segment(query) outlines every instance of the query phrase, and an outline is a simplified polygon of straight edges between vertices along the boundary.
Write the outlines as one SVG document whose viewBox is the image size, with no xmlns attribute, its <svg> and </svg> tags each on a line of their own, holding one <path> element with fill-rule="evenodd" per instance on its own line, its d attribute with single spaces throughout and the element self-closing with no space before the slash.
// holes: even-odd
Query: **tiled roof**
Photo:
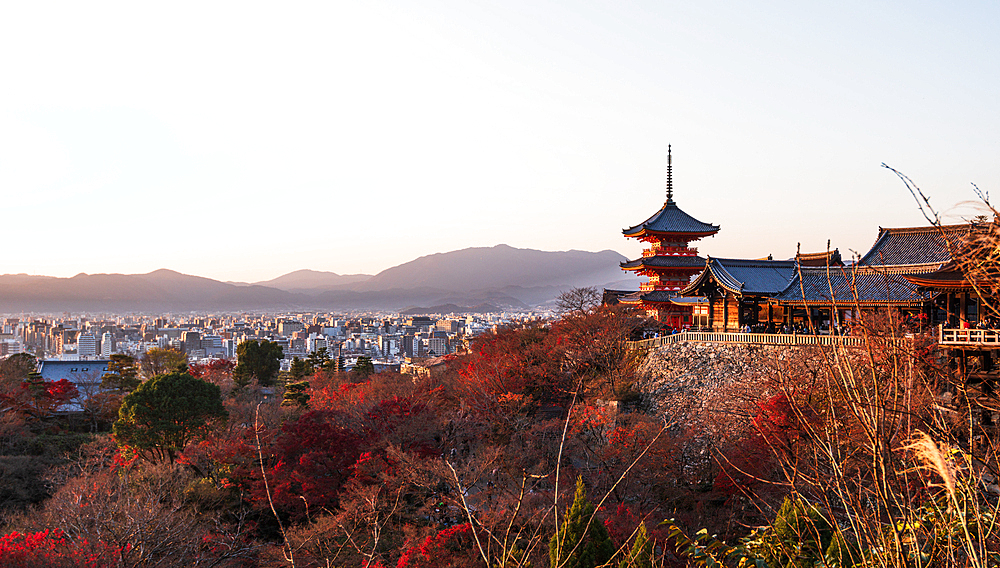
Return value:
<svg viewBox="0 0 1000 568">
<path fill-rule="evenodd" d="M 669 302 L 679 294 L 675 291 L 657 290 L 648 292 L 642 293 L 640 297 L 645 302 L 653 302 L 664 303 Z"/>
<path fill-rule="evenodd" d="M 706 262 L 705 258 L 698 256 L 677 256 L 655 255 L 657 256 L 643 257 L 638 259 L 620 263 L 621 268 L 625 270 L 634 270 L 642 268 L 671 268 L 675 267 L 684 268 L 704 268 Z"/>
<path fill-rule="evenodd" d="M 815 253 L 801 253 L 796 255 L 796 260 L 803 266 L 841 266 L 844 264 L 838 249 L 832 251 L 828 251 Z"/>
<path fill-rule="evenodd" d="M 722 287 L 736 294 L 767 295 L 774 295 L 783 291 L 794 276 L 796 265 L 794 260 L 762 260 L 709 258 L 705 270 L 681 293 L 685 295 L 695 295 L 698 288 L 711 278 Z"/>
<path fill-rule="evenodd" d="M 638 291 L 634 291 L 636 292 L 631 292 L 619 297 L 618 300 L 620 303 L 633 304 L 637 304 L 641 302 L 641 297 L 644 292 Z"/>
<path fill-rule="evenodd" d="M 802 267 L 801 272 L 801 281 L 798 272 L 784 291 L 774 298 L 780 303 L 795 305 L 804 302 L 813 305 L 829 305 L 833 302 L 848 307 L 856 302 L 862 304 L 906 304 L 925 301 L 930 298 L 930 294 L 918 292 L 916 285 L 907 280 L 903 274 L 865 267 L 832 267 L 828 270 L 824 267 Z"/>
<path fill-rule="evenodd" d="M 881 228 L 878 236 L 872 247 L 857 263 L 863 266 L 903 266 L 943 264 L 951 260 L 948 244 L 949 241 L 953 248 L 962 242 L 969 231 L 969 224 L 936 227 L 900 228 Z"/>
<path fill-rule="evenodd" d="M 658 212 L 642 223 L 627 229 L 623 229 L 623 234 L 627 237 L 637 237 L 649 233 L 686 233 L 698 235 L 704 235 L 713 234 L 719 230 L 719 226 L 701 222 L 679 209 L 673 199 L 669 199 Z"/>
</svg>

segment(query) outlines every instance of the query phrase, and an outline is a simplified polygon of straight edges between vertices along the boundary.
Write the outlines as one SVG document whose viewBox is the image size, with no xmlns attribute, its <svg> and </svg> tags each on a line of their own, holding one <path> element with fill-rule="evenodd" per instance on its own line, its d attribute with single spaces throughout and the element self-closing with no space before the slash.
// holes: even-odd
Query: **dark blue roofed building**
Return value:
<svg viewBox="0 0 1000 568">
<path fill-rule="evenodd" d="M 82 410 L 82 403 L 99 390 L 103 376 L 107 371 L 110 360 L 104 359 L 95 359 L 91 360 L 68 361 L 60 360 L 41 360 L 38 364 L 38 371 L 44 380 L 54 382 L 64 379 L 74 384 L 79 392 L 77 399 L 59 409 L 63 411 L 77 411 Z"/>
<path fill-rule="evenodd" d="M 686 297 L 704 297 L 708 328 L 713 331 L 732 332 L 743 330 L 747 325 L 756 326 L 772 321 L 775 315 L 768 300 L 784 291 L 796 273 L 797 263 L 793 260 L 751 259 L 723 259 L 710 257 L 707 261 L 705 270 L 694 279 L 680 294 Z M 767 310 L 767 317 L 762 317 L 763 310 Z"/>
</svg>

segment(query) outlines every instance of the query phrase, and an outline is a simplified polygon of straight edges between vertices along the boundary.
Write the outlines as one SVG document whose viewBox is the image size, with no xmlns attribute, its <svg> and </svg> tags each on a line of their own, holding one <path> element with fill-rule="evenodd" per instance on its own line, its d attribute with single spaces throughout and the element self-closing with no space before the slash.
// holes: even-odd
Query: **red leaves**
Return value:
<svg viewBox="0 0 1000 568">
<path fill-rule="evenodd" d="M 65 379 L 57 381 L 44 381 L 40 375 L 34 374 L 21 383 L 21 392 L 10 398 L 10 402 L 14 403 L 17 408 L 35 416 L 42 416 L 50 414 L 78 396 L 79 392 L 74 383 Z"/>
<path fill-rule="evenodd" d="M 339 500 L 339 490 L 351 473 L 351 467 L 357 460 L 362 450 L 362 439 L 353 431 L 337 423 L 339 414 L 327 411 L 313 411 L 305 414 L 297 420 L 284 425 L 274 444 L 274 450 L 277 461 L 268 473 L 272 486 L 272 496 L 276 505 L 298 517 L 306 514 L 306 503 L 310 509 L 334 508 Z M 261 483 L 257 488 L 263 503 L 266 498 L 263 494 L 263 487 Z"/>
<path fill-rule="evenodd" d="M 481 565 L 481 561 L 474 553 L 471 526 L 468 522 L 439 531 L 436 535 L 426 537 L 418 546 L 408 548 L 400 558 L 397 564 L 397 568 L 426 568 L 451 567 L 455 568 Z"/>
<path fill-rule="evenodd" d="M 232 371 L 235 367 L 235 363 L 226 359 L 211 359 L 211 360 L 190 364 L 187 371 L 190 375 L 200 379 L 215 383 L 221 378 L 226 377 L 231 377 Z"/>
<path fill-rule="evenodd" d="M 0 537 L 0 564 L 7 568 L 51 567 L 96 568 L 122 566 L 122 552 L 127 549 L 102 543 L 92 544 L 83 539 L 72 541 L 61 531 L 57 529 L 25 534 L 14 532 Z"/>
<path fill-rule="evenodd" d="M 723 464 L 723 470 L 717 477 L 714 484 L 715 489 L 730 494 L 735 493 L 739 488 L 757 484 L 768 476 L 768 470 L 773 463 L 776 454 L 788 451 L 800 434 L 799 426 L 790 402 L 784 394 L 779 394 L 761 402 L 758 407 L 758 412 L 752 422 L 755 431 L 751 433 L 736 451 L 731 452 L 728 462 Z"/>
</svg>

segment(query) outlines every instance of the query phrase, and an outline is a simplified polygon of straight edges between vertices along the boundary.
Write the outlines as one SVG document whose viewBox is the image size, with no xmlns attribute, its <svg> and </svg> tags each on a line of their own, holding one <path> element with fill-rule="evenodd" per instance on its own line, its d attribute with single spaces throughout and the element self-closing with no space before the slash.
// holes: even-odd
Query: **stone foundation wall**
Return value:
<svg viewBox="0 0 1000 568">
<path fill-rule="evenodd" d="M 818 346 L 777 346 L 697 342 L 681 342 L 652 349 L 641 366 L 638 379 L 633 389 L 641 394 L 644 406 L 665 419 L 672 429 L 688 429 L 721 442 L 736 440 L 749 429 L 759 403 L 779 393 L 778 386 L 781 378 L 790 374 L 814 373 L 824 366 L 824 351 Z"/>
</svg>

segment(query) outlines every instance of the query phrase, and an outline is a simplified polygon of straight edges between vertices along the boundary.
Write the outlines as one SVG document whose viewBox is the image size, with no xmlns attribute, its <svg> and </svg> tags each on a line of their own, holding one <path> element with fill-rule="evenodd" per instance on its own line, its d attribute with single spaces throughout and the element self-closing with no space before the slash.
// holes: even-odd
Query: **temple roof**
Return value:
<svg viewBox="0 0 1000 568">
<path fill-rule="evenodd" d="M 657 269 L 668 268 L 694 268 L 701 269 L 705 267 L 706 259 L 699 256 L 681 256 L 655 255 L 657 256 L 642 257 L 638 259 L 620 263 L 622 270 L 637 270 L 645 268 Z"/>
<path fill-rule="evenodd" d="M 643 302 L 662 303 L 667 303 L 669 302 L 678 295 L 678 291 L 656 290 L 640 293 L 640 297 Z"/>
<path fill-rule="evenodd" d="M 714 280 L 721 287 L 737 295 L 776 295 L 786 288 L 793 277 L 796 269 L 795 260 L 784 260 L 719 259 L 708 257 L 706 268 L 687 288 L 680 292 L 684 296 L 696 295 L 699 288 L 710 280 Z"/>
<path fill-rule="evenodd" d="M 848 308 L 856 303 L 864 305 L 877 304 L 910 304 L 923 302 L 931 297 L 930 293 L 918 291 L 917 286 L 908 280 L 905 275 L 869 267 L 837 267 L 828 269 L 825 267 L 804 267 L 796 273 L 786 289 L 773 298 L 778 303 L 795 306 L 804 303 L 814 306 L 836 304 Z"/>
<path fill-rule="evenodd" d="M 709 236 L 719 231 L 720 226 L 701 222 L 679 209 L 671 196 L 665 203 L 658 212 L 642 223 L 627 229 L 623 229 L 623 234 L 627 237 L 639 237 L 649 234 L 685 234 L 695 236 Z"/>
<path fill-rule="evenodd" d="M 911 228 L 880 228 L 879 235 L 870 250 L 857 263 L 863 266 L 901 266 L 912 267 L 917 270 L 934 270 L 951 260 L 950 245 L 952 251 L 963 242 L 970 229 L 970 224 L 935 226 Z"/>
<path fill-rule="evenodd" d="M 832 251 L 828 251 L 815 253 L 798 253 L 795 258 L 801 266 L 841 266 L 844 264 L 838 248 Z"/>
<path fill-rule="evenodd" d="M 967 279 L 965 273 L 952 261 L 947 264 L 937 271 L 908 275 L 904 275 L 905 278 L 916 286 L 923 288 L 936 289 L 965 289 L 972 288 L 971 284 Z"/>
</svg>

